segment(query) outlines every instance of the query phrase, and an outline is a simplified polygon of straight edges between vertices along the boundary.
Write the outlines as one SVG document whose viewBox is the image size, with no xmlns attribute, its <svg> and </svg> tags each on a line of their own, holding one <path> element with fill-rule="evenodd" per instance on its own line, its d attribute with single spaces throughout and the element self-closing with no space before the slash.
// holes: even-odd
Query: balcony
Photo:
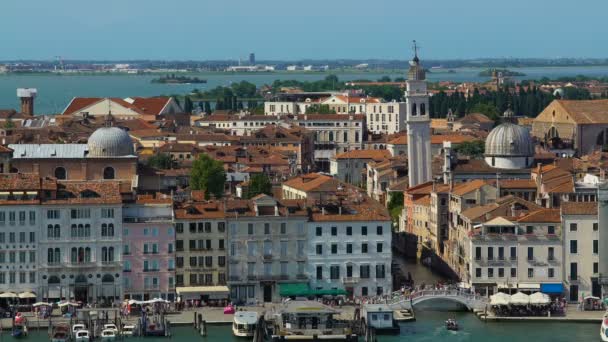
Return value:
<svg viewBox="0 0 608 342">
<path fill-rule="evenodd" d="M 356 277 L 344 277 L 343 280 L 342 280 L 345 285 L 350 284 L 355 284 L 359 282 L 360 278 Z"/>
<path fill-rule="evenodd" d="M 264 254 L 263 257 L 264 260 L 271 260 L 273 259 L 273 255 L 271 254 Z"/>
<path fill-rule="evenodd" d="M 569 275 L 568 278 L 569 281 L 572 282 L 578 282 L 580 281 L 580 277 L 577 275 Z"/>
<path fill-rule="evenodd" d="M 56 269 L 65 267 L 64 266 L 64 264 L 59 262 L 51 262 L 53 263 L 48 263 L 43 266 L 44 267 L 51 269 Z"/>
<path fill-rule="evenodd" d="M 161 270 L 158 268 L 145 268 L 144 267 L 143 272 L 158 272 Z"/>
<path fill-rule="evenodd" d="M 101 266 L 105 268 L 116 267 L 120 267 L 120 262 L 114 261 L 102 261 Z"/>
<path fill-rule="evenodd" d="M 69 268 L 93 268 L 97 267 L 97 263 L 95 262 L 71 262 L 66 264 L 66 266 Z"/>
</svg>

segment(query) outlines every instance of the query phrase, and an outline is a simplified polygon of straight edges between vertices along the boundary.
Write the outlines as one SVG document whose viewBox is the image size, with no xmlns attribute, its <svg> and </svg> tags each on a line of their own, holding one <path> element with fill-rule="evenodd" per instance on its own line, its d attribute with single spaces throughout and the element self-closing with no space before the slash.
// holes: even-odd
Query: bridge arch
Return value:
<svg viewBox="0 0 608 342">
<path fill-rule="evenodd" d="M 466 298 L 458 296 L 422 296 L 411 300 L 411 304 L 413 307 L 421 303 L 434 300 L 438 300 L 449 301 L 461 304 L 469 310 L 473 310 L 470 300 Z"/>
</svg>

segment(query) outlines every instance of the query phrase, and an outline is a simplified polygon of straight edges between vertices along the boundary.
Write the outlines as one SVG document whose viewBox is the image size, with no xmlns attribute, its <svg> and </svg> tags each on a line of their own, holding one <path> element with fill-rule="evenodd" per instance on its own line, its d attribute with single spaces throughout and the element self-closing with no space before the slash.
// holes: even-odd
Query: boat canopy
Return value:
<svg viewBox="0 0 608 342">
<path fill-rule="evenodd" d="M 234 318 L 234 322 L 238 324 L 245 324 L 252 325 L 257 323 L 258 319 L 258 314 L 257 312 L 249 311 L 240 311 L 235 313 Z"/>
</svg>

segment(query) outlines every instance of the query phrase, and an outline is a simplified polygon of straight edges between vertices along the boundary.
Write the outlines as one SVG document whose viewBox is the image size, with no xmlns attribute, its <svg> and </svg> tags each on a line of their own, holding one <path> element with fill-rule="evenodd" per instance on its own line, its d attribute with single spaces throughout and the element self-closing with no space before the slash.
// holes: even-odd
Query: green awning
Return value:
<svg viewBox="0 0 608 342">
<path fill-rule="evenodd" d="M 308 283 L 280 283 L 279 286 L 279 292 L 282 297 L 301 296 L 306 296 L 310 295 L 311 290 Z"/>
<path fill-rule="evenodd" d="M 309 292 L 311 292 L 311 295 L 319 295 L 317 296 L 328 295 L 334 296 L 341 295 L 347 295 L 347 291 L 346 291 L 343 289 L 321 289 L 317 290 L 313 290 Z"/>
</svg>

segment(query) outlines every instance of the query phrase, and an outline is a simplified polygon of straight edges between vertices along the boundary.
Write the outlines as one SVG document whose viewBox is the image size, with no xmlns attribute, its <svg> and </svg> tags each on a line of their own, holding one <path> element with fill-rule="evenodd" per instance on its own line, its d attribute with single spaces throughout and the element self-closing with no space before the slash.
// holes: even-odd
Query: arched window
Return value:
<svg viewBox="0 0 608 342">
<path fill-rule="evenodd" d="M 86 237 L 90 237 L 91 235 L 91 229 L 90 224 L 85 224 L 84 229 L 84 234 Z"/>
<path fill-rule="evenodd" d="M 77 226 L 74 224 L 72 224 L 71 227 L 71 237 L 77 237 Z"/>
<path fill-rule="evenodd" d="M 77 256 L 78 252 L 76 247 L 72 247 L 74 248 L 71 248 L 71 252 L 70 257 L 71 263 L 76 263 L 78 259 Z"/>
<path fill-rule="evenodd" d="M 61 253 L 60 248 L 55 248 L 54 251 L 54 262 L 58 263 L 61 262 Z"/>
<path fill-rule="evenodd" d="M 426 108 L 425 103 L 422 103 L 420 106 L 420 115 L 422 115 L 422 116 L 426 114 Z"/>
<path fill-rule="evenodd" d="M 114 168 L 110 167 L 105 167 L 103 173 L 103 179 L 115 179 L 115 172 Z"/>
<path fill-rule="evenodd" d="M 345 130 L 345 132 L 343 132 L 343 140 L 344 142 L 348 142 L 348 134 Z"/>
<path fill-rule="evenodd" d="M 78 225 L 78 230 L 77 235 L 79 238 L 84 237 L 84 226 L 81 224 Z"/>
<path fill-rule="evenodd" d="M 47 261 L 50 265 L 51 264 L 54 262 L 54 250 L 52 248 L 48 248 L 47 255 Z"/>
<path fill-rule="evenodd" d="M 47 228 L 47 236 L 48 238 L 52 238 L 56 237 L 54 235 L 54 230 L 53 225 L 48 225 Z"/>
<path fill-rule="evenodd" d="M 54 237 L 56 238 L 60 238 L 61 236 L 61 229 L 59 225 L 57 223 L 54 227 Z"/>
<path fill-rule="evenodd" d="M 60 179 L 58 180 L 63 180 L 67 179 L 67 172 L 65 168 L 63 167 L 57 167 L 54 172 L 55 178 Z"/>
<path fill-rule="evenodd" d="M 328 141 L 329 141 L 333 142 L 334 140 L 334 135 L 332 131 L 329 132 L 329 137 Z"/>
<path fill-rule="evenodd" d="M 413 116 L 417 116 L 417 108 L 415 103 L 413 103 L 412 106 L 411 115 Z"/>
<path fill-rule="evenodd" d="M 88 247 L 86 247 L 85 250 L 85 262 L 91 262 L 91 249 Z"/>
<path fill-rule="evenodd" d="M 54 276 L 50 276 L 48 280 L 48 284 L 59 284 L 60 282 L 60 280 L 58 276 L 52 275 Z"/>
<path fill-rule="evenodd" d="M 355 142 L 359 142 L 359 132 L 355 132 Z"/>
<path fill-rule="evenodd" d="M 114 260 L 114 247 L 109 247 L 108 250 L 108 259 L 107 261 L 113 262 Z"/>
<path fill-rule="evenodd" d="M 114 236 L 114 226 L 113 224 L 109 224 L 108 227 L 107 236 L 112 237 Z"/>
<path fill-rule="evenodd" d="M 79 274 L 81 275 L 76 276 L 75 281 L 75 283 L 87 283 L 87 280 L 85 275 Z"/>
<path fill-rule="evenodd" d="M 103 223 L 102 226 L 101 233 L 102 237 L 108 236 L 107 235 L 107 224 Z"/>
<path fill-rule="evenodd" d="M 79 247 L 78 250 L 78 261 L 79 263 L 83 263 L 85 259 L 85 254 L 84 249 L 83 247 Z"/>
<path fill-rule="evenodd" d="M 106 262 L 108 259 L 108 251 L 106 247 L 102 247 L 102 262 Z"/>
<path fill-rule="evenodd" d="M 110 274 L 104 274 L 102 278 L 102 283 L 113 283 L 114 281 L 114 276 L 113 276 Z"/>
</svg>

